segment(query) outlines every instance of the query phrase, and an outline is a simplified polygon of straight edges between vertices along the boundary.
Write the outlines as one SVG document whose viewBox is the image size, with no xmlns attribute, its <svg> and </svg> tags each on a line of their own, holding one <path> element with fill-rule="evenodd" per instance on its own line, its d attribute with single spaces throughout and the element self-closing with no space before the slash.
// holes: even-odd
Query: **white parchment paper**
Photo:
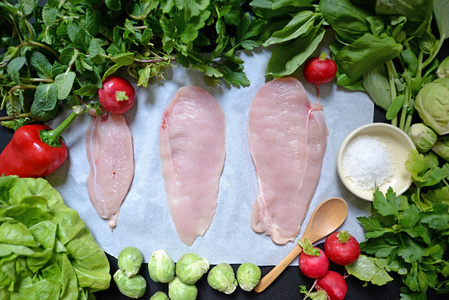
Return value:
<svg viewBox="0 0 449 300">
<path fill-rule="evenodd" d="M 89 199 L 85 183 L 89 170 L 85 146 L 85 135 L 90 119 L 89 115 L 80 116 L 64 134 L 70 153 L 66 163 L 47 178 L 60 193 L 68 206 L 77 210 L 104 251 L 116 257 L 124 247 L 135 246 L 141 250 L 147 263 L 153 251 L 164 248 L 175 261 L 182 255 L 189 252 L 197 253 L 213 264 L 250 262 L 260 265 L 275 265 L 295 246 L 293 242 L 282 246 L 274 244 L 270 237 L 253 232 L 250 225 L 250 217 L 254 201 L 258 193 L 258 184 L 248 142 L 248 112 L 252 99 L 266 80 L 264 74 L 271 53 L 264 49 L 249 53 L 242 52 L 241 57 L 245 62 L 245 72 L 252 83 L 249 87 L 239 88 L 223 85 L 212 87 L 205 84 L 202 73 L 180 67 L 172 68 L 164 73 L 165 80 L 156 79 L 146 88 L 136 88 L 137 101 L 133 109 L 124 115 L 132 132 L 135 157 L 135 177 L 129 192 L 121 208 L 116 228 L 111 232 L 107 222 L 99 217 Z M 173 97 L 178 88 L 190 85 L 203 87 L 215 97 L 223 108 L 226 118 L 226 161 L 220 181 L 216 214 L 210 227 L 203 237 L 198 237 L 191 247 L 186 246 L 177 235 L 168 207 L 158 150 L 159 146 L 159 127 L 163 111 Z M 336 171 L 337 154 L 341 143 L 348 134 L 359 126 L 372 122 L 374 105 L 366 94 L 339 88 L 334 82 L 320 86 L 320 99 L 329 131 L 328 143 L 319 183 L 298 239 L 302 234 L 315 207 L 325 199 L 332 197 L 342 197 L 348 202 L 349 210 L 348 218 L 340 229 L 347 230 L 360 241 L 364 240 L 362 228 L 355 218 L 370 214 L 370 202 L 355 197 L 341 184 Z M 294 76 L 303 82 L 312 104 L 317 102 L 316 87 L 303 80 L 301 68 Z M 316 51 L 315 55 L 329 50 L 324 46 Z M 56 125 L 62 120 L 62 116 L 49 126 Z M 292 264 L 297 265 L 297 259 Z"/>
</svg>

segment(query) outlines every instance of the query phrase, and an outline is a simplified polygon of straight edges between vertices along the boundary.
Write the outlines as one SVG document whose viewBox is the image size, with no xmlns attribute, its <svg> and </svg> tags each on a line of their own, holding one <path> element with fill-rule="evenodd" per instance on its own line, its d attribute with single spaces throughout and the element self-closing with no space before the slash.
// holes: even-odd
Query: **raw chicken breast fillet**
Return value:
<svg viewBox="0 0 449 300">
<path fill-rule="evenodd" d="M 198 235 L 202 236 L 209 227 L 215 214 L 219 184 L 219 180 L 224 165 L 225 155 L 225 118 L 223 110 L 215 98 L 202 88 L 190 86 L 180 88 L 164 112 L 160 129 L 160 146 L 159 150 L 162 163 L 162 174 L 165 181 L 165 189 L 167 194 L 170 212 L 176 229 L 179 236 L 186 245 L 191 246 Z"/>
<path fill-rule="evenodd" d="M 103 117 L 92 117 L 86 133 L 86 148 L 90 171 L 87 178 L 87 186 L 89 197 L 93 205 L 99 216 L 105 219 L 110 219 L 109 226 L 111 229 L 115 227 L 119 210 L 128 192 L 134 177 L 134 159 L 132 139 L 132 135 L 124 117 L 117 114 L 109 114 L 109 116 Z"/>
<path fill-rule="evenodd" d="M 249 116 L 249 138 L 251 153 L 255 166 L 258 179 L 259 194 L 255 201 L 251 217 L 251 226 L 255 232 L 264 232 L 269 235 L 276 244 L 284 244 L 293 240 L 299 233 L 301 225 L 306 215 L 320 177 L 321 168 L 327 144 L 328 130 L 319 104 L 311 104 L 301 83 L 296 78 L 288 77 L 268 82 L 258 91 L 250 107 Z"/>
</svg>

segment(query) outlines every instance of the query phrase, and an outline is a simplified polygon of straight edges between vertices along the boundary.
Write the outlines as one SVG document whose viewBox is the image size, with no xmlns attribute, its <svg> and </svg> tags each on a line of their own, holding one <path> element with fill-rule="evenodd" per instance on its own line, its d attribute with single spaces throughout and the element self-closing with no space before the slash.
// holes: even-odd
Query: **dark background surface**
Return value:
<svg viewBox="0 0 449 300">
<path fill-rule="evenodd" d="M 203 300 L 208 299 L 264 299 L 268 300 L 287 299 L 302 299 L 305 297 L 300 292 L 300 286 L 303 285 L 310 289 L 314 281 L 303 276 L 297 266 L 291 266 L 286 269 L 275 282 L 263 292 L 259 294 L 252 292 L 246 292 L 238 288 L 232 295 L 227 295 L 214 290 L 208 285 L 206 276 L 204 276 L 196 284 L 199 292 L 197 299 Z M 351 300 L 366 299 L 400 299 L 400 288 L 402 284 L 401 279 L 390 274 L 395 280 L 383 286 L 375 286 L 370 284 L 364 287 L 362 282 L 351 276 L 347 277 L 348 292 L 345 299 Z M 143 264 L 140 271 L 145 278 L 148 285 L 145 295 L 138 299 L 148 299 L 157 291 L 161 291 L 168 292 L 168 284 L 162 284 L 153 282 L 150 278 L 148 273 L 147 264 Z M 110 289 L 104 291 L 95 293 L 96 298 L 100 300 L 123 299 L 131 299 L 120 294 L 115 283 L 112 279 Z M 4 127 L 0 126 L 0 153 L 13 136 L 13 131 Z M 373 118 L 373 122 L 386 122 L 384 111 L 376 107 Z M 111 275 L 113 275 L 117 269 L 117 259 L 107 254 L 108 259 L 111 267 Z M 449 41 L 447 39 L 439 56 L 440 61 L 449 54 Z M 447 296 L 438 295 L 428 292 L 428 299 L 435 300 L 449 299 Z M 344 275 L 344 269 L 340 266 L 335 265 L 331 263 L 330 269 L 338 272 Z M 266 266 L 261 267 L 262 277 L 271 270 L 274 266 Z M 5 116 L 5 110 L 0 110 L 0 116 Z M 236 272 L 239 265 L 231 265 Z M 324 244 L 319 244 L 318 247 L 322 248 Z"/>
</svg>

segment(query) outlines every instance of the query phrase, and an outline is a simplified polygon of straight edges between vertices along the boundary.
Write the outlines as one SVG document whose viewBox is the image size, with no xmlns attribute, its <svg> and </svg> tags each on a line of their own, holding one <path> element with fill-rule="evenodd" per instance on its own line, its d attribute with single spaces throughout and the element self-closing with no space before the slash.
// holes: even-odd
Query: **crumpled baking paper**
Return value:
<svg viewBox="0 0 449 300">
<path fill-rule="evenodd" d="M 85 145 L 85 134 L 91 117 L 86 114 L 79 117 L 63 135 L 70 151 L 68 160 L 56 171 L 46 178 L 59 191 L 68 206 L 77 210 L 104 251 L 115 257 L 127 246 L 134 246 L 141 250 L 147 263 L 153 251 L 164 249 L 176 262 L 184 253 L 195 252 L 213 264 L 224 262 L 237 264 L 249 262 L 259 265 L 276 265 L 292 250 L 296 242 L 283 245 L 275 245 L 268 235 L 254 233 L 249 224 L 253 203 L 258 193 L 258 183 L 250 152 L 248 138 L 248 112 L 252 99 L 260 88 L 267 80 L 264 75 L 271 52 L 266 49 L 259 49 L 253 52 L 240 52 L 241 58 L 245 61 L 244 70 L 251 82 L 249 87 L 234 87 L 223 84 L 213 88 L 205 84 L 202 73 L 179 66 L 171 68 L 164 73 L 165 80 L 154 79 L 147 88 L 136 87 L 136 105 L 124 115 L 132 132 L 135 157 L 135 176 L 129 192 L 120 210 L 116 228 L 111 232 L 107 221 L 99 217 L 89 199 L 85 182 L 89 171 Z M 159 145 L 159 128 L 163 111 L 173 97 L 178 88 L 191 85 L 203 87 L 215 97 L 223 108 L 226 118 L 226 159 L 219 185 L 218 204 L 213 222 L 203 237 L 198 237 L 192 246 L 188 247 L 179 238 L 171 218 L 161 172 L 161 162 L 158 151 Z M 347 201 L 349 208 L 348 217 L 339 230 L 347 230 L 360 241 L 364 240 L 362 227 L 355 218 L 369 215 L 371 204 L 352 195 L 340 182 L 336 171 L 338 149 L 345 137 L 356 128 L 373 121 L 374 105 L 365 93 L 350 91 L 332 83 L 320 85 L 320 101 L 329 131 L 328 144 L 322 168 L 321 177 L 307 215 L 302 225 L 299 239 L 307 226 L 310 216 L 319 203 L 328 198 L 341 197 Z M 302 82 L 312 103 L 318 102 L 316 87 L 304 81 L 301 68 L 293 75 Z M 330 52 L 324 45 L 313 54 L 317 56 L 322 51 Z M 66 116 L 62 116 L 49 125 L 54 127 Z M 297 265 L 297 260 L 293 260 L 292 265 Z"/>
</svg>

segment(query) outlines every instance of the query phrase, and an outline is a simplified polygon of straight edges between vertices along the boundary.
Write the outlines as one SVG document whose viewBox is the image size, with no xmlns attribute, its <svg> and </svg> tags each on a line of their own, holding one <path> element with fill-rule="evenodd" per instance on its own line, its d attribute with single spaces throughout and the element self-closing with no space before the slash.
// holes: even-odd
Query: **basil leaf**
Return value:
<svg viewBox="0 0 449 300">
<path fill-rule="evenodd" d="M 272 35 L 268 40 L 264 42 L 263 46 L 267 47 L 267 46 L 284 42 L 297 38 L 306 33 L 310 31 L 314 24 L 315 15 L 313 12 L 305 10 L 297 13 L 290 21 L 287 25 L 280 30 L 276 31 Z"/>
<path fill-rule="evenodd" d="M 346 43 L 351 43 L 370 31 L 370 23 L 366 20 L 371 14 L 369 11 L 361 7 L 353 5 L 350 0 L 320 0 L 319 7 L 325 19 L 336 33 L 339 39 Z"/>
<path fill-rule="evenodd" d="M 441 39 L 445 39 L 449 37 L 449 18 L 447 17 L 449 14 L 449 0 L 434 0 L 433 9 L 434 16 L 440 35 Z"/>
<path fill-rule="evenodd" d="M 382 107 L 385 111 L 390 107 L 391 101 L 390 86 L 386 70 L 385 65 L 381 65 L 370 71 L 364 73 L 362 83 L 363 83 L 363 87 L 368 93 L 373 101 L 377 106 Z"/>
<path fill-rule="evenodd" d="M 372 70 L 378 66 L 383 64 L 397 57 L 402 52 L 402 45 L 397 43 L 392 37 L 380 37 L 366 32 L 363 36 L 352 43 L 342 48 L 336 55 L 335 60 L 340 70 L 341 71 L 351 77 L 356 78 L 360 78 L 364 73 Z"/>
<path fill-rule="evenodd" d="M 290 75 L 299 68 L 315 50 L 324 37 L 325 32 L 324 28 L 317 26 L 307 35 L 294 41 L 293 43 L 288 43 L 280 45 L 275 49 L 274 49 L 266 70 L 266 75 L 270 75 L 276 77 Z"/>
</svg>

